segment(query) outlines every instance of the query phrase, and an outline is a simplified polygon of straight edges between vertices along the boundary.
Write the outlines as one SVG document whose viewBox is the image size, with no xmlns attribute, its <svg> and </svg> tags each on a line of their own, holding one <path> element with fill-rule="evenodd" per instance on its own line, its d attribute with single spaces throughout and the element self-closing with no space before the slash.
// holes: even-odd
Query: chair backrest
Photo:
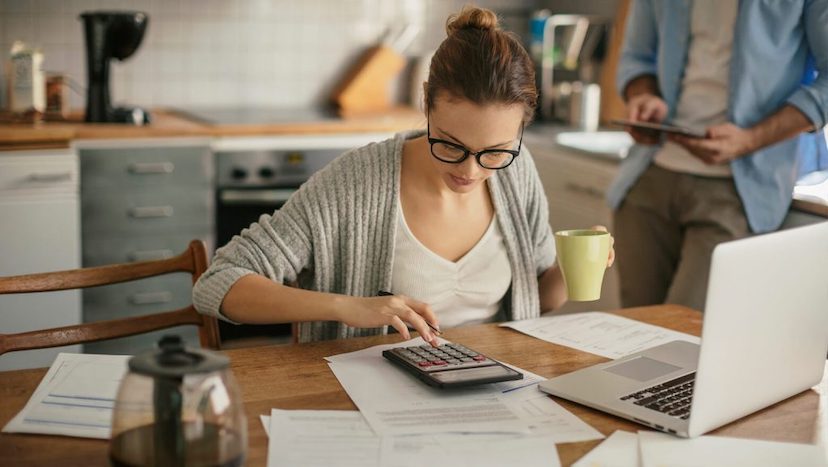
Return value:
<svg viewBox="0 0 828 467">
<path fill-rule="evenodd" d="M 200 342 L 204 348 L 219 349 L 218 325 L 215 318 L 199 314 L 191 304 L 181 309 L 147 315 L 87 323 L 62 327 L 11 334 L 0 334 L 0 356 L 6 352 L 44 348 L 91 342 L 134 335 L 181 325 L 198 325 Z M 193 285 L 207 267 L 207 256 L 204 243 L 193 239 L 186 251 L 177 256 L 166 259 L 94 267 L 63 271 L 4 277 L 0 277 L 0 294 L 45 292 L 81 288 L 120 283 L 177 272 L 191 272 Z"/>
</svg>

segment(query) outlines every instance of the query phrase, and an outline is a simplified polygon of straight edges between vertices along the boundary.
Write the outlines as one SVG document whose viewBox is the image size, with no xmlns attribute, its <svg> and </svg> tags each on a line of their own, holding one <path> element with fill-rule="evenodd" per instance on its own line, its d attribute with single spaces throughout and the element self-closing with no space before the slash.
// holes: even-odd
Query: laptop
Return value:
<svg viewBox="0 0 828 467">
<path fill-rule="evenodd" d="M 828 351 L 828 222 L 812 225 L 720 244 L 713 251 L 702 333 L 701 344 L 674 341 L 609 362 L 589 367 L 545 381 L 538 386 L 544 392 L 683 437 L 695 437 L 808 389 L 821 381 Z"/>
</svg>

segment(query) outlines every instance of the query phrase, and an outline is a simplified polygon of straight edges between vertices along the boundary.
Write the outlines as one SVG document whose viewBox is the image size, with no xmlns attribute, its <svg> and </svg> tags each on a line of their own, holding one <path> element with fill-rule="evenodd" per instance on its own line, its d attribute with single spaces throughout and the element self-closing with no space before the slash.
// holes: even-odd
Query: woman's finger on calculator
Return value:
<svg viewBox="0 0 828 467">
<path fill-rule="evenodd" d="M 438 331 L 440 330 L 439 326 L 439 322 L 431 307 L 426 303 L 418 301 L 409 297 L 403 297 L 409 307 L 419 315 Z"/>
<path fill-rule="evenodd" d="M 406 325 L 398 316 L 393 316 L 389 325 L 398 331 L 402 337 L 406 340 L 410 339 L 410 334 Z"/>
<path fill-rule="evenodd" d="M 424 318 L 417 313 L 412 307 L 405 307 L 408 309 L 398 316 L 414 327 L 425 341 L 434 346 L 437 342 L 435 337 Z"/>
</svg>

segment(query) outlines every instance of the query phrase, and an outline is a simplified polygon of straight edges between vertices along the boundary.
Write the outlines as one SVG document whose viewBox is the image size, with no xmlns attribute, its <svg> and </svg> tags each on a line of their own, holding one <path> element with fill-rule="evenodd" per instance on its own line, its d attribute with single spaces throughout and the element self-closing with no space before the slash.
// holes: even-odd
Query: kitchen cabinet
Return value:
<svg viewBox="0 0 828 467">
<path fill-rule="evenodd" d="M 540 131 L 524 138 L 533 156 L 549 205 L 549 221 L 553 231 L 588 228 L 594 225 L 604 225 L 612 232 L 612 212 L 605 202 L 605 194 L 617 171 L 620 157 L 616 151 L 592 154 L 561 146 L 555 143 L 554 130 L 550 129 L 545 132 Z M 614 266 L 606 271 L 600 300 L 592 302 L 568 302 L 559 310 L 563 312 L 610 310 L 620 308 L 619 284 L 617 270 Z"/>
<path fill-rule="evenodd" d="M 0 151 L 0 233 L 0 276 L 5 276 L 74 269 L 81 266 L 78 156 L 73 149 L 55 150 Z M 81 296 L 78 290 L 54 292 L 4 295 L 0 296 L 0 333 L 14 333 L 81 323 Z M 15 352 L 0 356 L 0 371 L 23 368 L 49 366 L 59 352 L 80 352 L 80 345 Z"/>
<path fill-rule="evenodd" d="M 213 156 L 207 139 L 152 139 L 127 141 L 101 141 L 80 143 L 83 267 L 166 258 L 184 251 L 192 238 L 207 242 L 208 252 L 213 250 L 215 207 L 214 170 Z M 83 321 L 94 321 L 142 315 L 181 308 L 191 303 L 191 282 L 189 274 L 175 274 L 126 283 L 88 289 L 83 291 Z M 197 330 L 191 325 L 172 329 L 84 345 L 84 350 L 92 353 L 133 354 L 153 346 L 163 334 L 177 333 L 192 345 L 198 346 Z"/>
</svg>

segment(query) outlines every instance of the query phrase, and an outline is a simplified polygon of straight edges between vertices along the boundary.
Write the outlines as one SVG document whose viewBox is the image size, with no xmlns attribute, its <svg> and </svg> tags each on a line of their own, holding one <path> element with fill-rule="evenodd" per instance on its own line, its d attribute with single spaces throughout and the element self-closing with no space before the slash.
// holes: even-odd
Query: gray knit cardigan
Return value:
<svg viewBox="0 0 828 467">
<path fill-rule="evenodd" d="M 304 289 L 356 296 L 374 296 L 380 290 L 390 290 L 397 220 L 402 148 L 405 140 L 423 135 L 422 131 L 397 134 L 394 138 L 349 151 L 312 176 L 281 209 L 270 215 L 265 215 L 217 251 L 211 265 L 194 286 L 192 301 L 199 312 L 229 321 L 219 310 L 223 299 L 234 282 L 248 274 L 260 274 L 280 283 L 296 282 Z M 510 319 L 525 319 L 539 316 L 538 275 L 555 263 L 554 241 L 548 221 L 547 202 L 531 155 L 524 147 L 520 155 L 508 168 L 499 171 L 487 180 L 512 270 L 512 284 L 502 306 L 501 316 Z M 387 328 L 354 328 L 338 322 L 307 322 L 299 324 L 299 342 L 380 334 L 387 332 Z"/>
</svg>

